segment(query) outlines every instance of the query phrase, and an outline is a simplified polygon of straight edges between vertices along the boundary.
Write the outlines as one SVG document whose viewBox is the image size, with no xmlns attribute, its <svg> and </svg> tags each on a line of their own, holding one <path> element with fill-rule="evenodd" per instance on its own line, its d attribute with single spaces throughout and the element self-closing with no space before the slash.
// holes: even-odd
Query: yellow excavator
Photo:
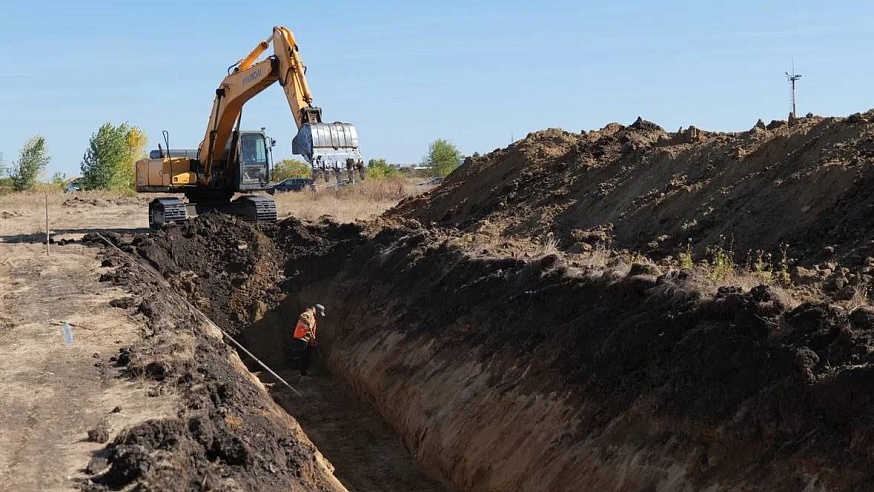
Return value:
<svg viewBox="0 0 874 492">
<path fill-rule="evenodd" d="M 327 181 L 332 173 L 339 182 L 345 179 L 353 181 L 356 174 L 364 178 L 363 159 L 359 149 L 356 127 L 348 123 L 322 123 L 321 108 L 312 105 L 313 99 L 305 75 L 305 68 L 292 32 L 284 27 L 274 27 L 271 37 L 259 43 L 247 56 L 228 68 L 228 73 L 217 90 L 205 135 L 197 150 L 170 149 L 168 132 L 163 132 L 165 148 L 160 147 L 136 163 L 136 191 L 144 193 L 182 193 L 187 199 L 187 204 L 177 197 L 162 197 L 152 200 L 149 205 L 149 223 L 152 228 L 158 228 L 165 222 L 185 220 L 188 216 L 213 211 L 238 215 L 250 220 L 275 221 L 277 216 L 275 203 L 268 195 L 250 193 L 268 189 L 271 172 L 271 149 L 276 143 L 263 131 L 240 131 L 243 104 L 277 81 L 283 89 L 299 131 L 292 141 L 292 152 L 302 156 L 312 166 L 314 180 L 322 175 Z M 274 54 L 258 61 L 272 42 Z"/>
</svg>

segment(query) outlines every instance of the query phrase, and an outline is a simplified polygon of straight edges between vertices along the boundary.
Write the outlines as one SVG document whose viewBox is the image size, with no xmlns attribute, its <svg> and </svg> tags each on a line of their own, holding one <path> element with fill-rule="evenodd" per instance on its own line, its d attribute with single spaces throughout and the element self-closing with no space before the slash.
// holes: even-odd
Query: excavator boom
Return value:
<svg viewBox="0 0 874 492">
<path fill-rule="evenodd" d="M 214 163 L 220 160 L 218 154 L 224 151 L 239 121 L 243 105 L 250 99 L 275 82 L 282 87 L 299 132 L 293 140 L 292 152 L 302 156 L 312 167 L 315 175 L 333 171 L 339 182 L 342 171 L 363 170 L 363 161 L 358 144 L 357 131 L 353 125 L 348 123 L 322 123 L 322 109 L 312 105 L 313 97 L 305 76 L 306 68 L 300 56 L 297 43 L 292 32 L 284 27 L 274 27 L 272 37 L 260 42 L 244 59 L 238 62 L 216 91 L 216 96 L 205 136 L 198 154 L 199 161 L 205 165 L 202 183 L 208 184 L 212 177 Z M 255 62 L 273 43 L 273 55 L 259 62 Z M 350 171 L 349 180 L 354 179 Z"/>
</svg>

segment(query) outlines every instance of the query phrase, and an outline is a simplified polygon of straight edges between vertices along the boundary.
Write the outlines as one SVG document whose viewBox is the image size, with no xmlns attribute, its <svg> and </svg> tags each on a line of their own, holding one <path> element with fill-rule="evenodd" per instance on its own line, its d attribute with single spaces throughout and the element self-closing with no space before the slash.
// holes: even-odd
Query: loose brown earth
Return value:
<svg viewBox="0 0 874 492">
<path fill-rule="evenodd" d="M 105 280 L 129 293 L 120 307 L 143 324 L 119 367 L 121 380 L 146 385 L 173 401 L 175 414 L 113 430 L 105 450 L 108 468 L 82 483 L 85 488 L 177 485 L 181 488 L 339 489 L 340 483 L 353 490 L 865 490 L 873 488 L 874 437 L 869 430 L 874 417 L 874 314 L 868 294 L 874 266 L 867 187 L 874 157 L 874 127 L 871 113 L 847 118 L 804 118 L 791 127 L 779 122 L 743 133 L 667 132 L 644 120 L 580 135 L 547 129 L 466 164 L 432 192 L 406 200 L 379 220 L 355 225 L 291 219 L 260 226 L 221 216 L 206 216 L 147 235 L 123 230 L 110 239 L 170 282 L 168 288 L 109 252 Z M 328 305 L 328 316 L 320 321 L 321 379 L 297 384 L 290 335 L 296 313 L 314 301 Z M 170 292 L 181 294 L 301 390 L 302 400 L 262 371 L 269 393 L 246 372 L 233 353 Z M 61 459 L 74 463 L 78 456 L 66 450 Z"/>
</svg>

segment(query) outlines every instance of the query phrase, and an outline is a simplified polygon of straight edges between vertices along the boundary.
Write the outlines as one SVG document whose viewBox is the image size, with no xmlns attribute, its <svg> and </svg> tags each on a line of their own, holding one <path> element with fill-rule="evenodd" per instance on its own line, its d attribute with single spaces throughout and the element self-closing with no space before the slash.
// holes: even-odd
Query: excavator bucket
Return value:
<svg viewBox="0 0 874 492">
<path fill-rule="evenodd" d="M 364 167 L 363 158 L 360 152 L 356 127 L 349 123 L 329 123 L 304 124 L 292 141 L 292 152 L 305 158 L 312 165 L 314 177 L 323 174 L 327 181 L 329 174 L 334 174 L 339 184 L 345 172 L 347 181 L 354 181 L 354 173 L 358 173 L 363 180 L 364 174 Z"/>
</svg>

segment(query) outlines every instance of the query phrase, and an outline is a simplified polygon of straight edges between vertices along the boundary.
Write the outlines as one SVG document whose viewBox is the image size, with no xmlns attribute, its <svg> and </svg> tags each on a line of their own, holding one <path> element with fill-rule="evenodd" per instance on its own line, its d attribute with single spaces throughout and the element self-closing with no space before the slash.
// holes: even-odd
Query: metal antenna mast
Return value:
<svg viewBox="0 0 874 492">
<path fill-rule="evenodd" d="M 800 79 L 803 76 L 800 74 L 796 74 L 794 66 L 794 58 L 793 56 L 792 65 L 792 73 L 785 72 L 787 79 L 791 83 L 792 101 L 792 114 L 793 119 L 796 118 L 796 81 Z"/>
</svg>

